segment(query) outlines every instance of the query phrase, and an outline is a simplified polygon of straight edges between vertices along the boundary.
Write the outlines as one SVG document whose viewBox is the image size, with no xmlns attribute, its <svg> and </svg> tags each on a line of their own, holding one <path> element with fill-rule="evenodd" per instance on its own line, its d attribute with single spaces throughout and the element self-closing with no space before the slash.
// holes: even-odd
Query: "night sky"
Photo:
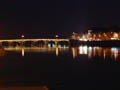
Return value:
<svg viewBox="0 0 120 90">
<path fill-rule="evenodd" d="M 76 32 L 82 32 L 92 27 L 107 27 L 115 25 L 119 26 L 120 22 L 120 10 L 119 0 L 118 2 L 114 0 L 18 0 L 14 1 L 8 0 L 10 1 L 3 0 L 0 4 L 0 39 L 11 38 L 20 38 L 20 34 L 24 34 L 26 38 L 31 38 L 50 37 L 56 35 L 54 34 L 58 34 L 62 37 L 69 36 L 73 31 Z"/>
</svg>

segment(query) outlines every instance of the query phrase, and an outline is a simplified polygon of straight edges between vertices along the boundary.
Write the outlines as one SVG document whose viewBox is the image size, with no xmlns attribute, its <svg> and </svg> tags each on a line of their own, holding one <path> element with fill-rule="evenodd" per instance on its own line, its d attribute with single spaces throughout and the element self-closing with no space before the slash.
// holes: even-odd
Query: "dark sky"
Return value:
<svg viewBox="0 0 120 90">
<path fill-rule="evenodd" d="M 48 36 L 48 37 L 56 35 L 54 34 L 59 34 L 65 36 L 66 36 L 70 35 L 73 31 L 77 32 L 81 32 L 87 30 L 88 28 L 95 27 L 101 27 L 105 26 L 110 27 L 108 26 L 118 25 L 119 27 L 120 21 L 120 8 L 119 1 L 111 0 L 18 0 L 14 1 L 8 0 L 3 0 L 0 4 L 0 38 L 19 38 L 21 34 L 25 34 L 26 37 L 32 38 L 36 38 L 44 36 Z"/>
</svg>

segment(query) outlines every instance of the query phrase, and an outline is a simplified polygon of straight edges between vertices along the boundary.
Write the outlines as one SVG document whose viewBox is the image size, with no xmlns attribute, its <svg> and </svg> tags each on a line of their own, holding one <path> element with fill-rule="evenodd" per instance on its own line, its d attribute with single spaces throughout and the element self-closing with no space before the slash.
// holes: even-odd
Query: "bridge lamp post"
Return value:
<svg viewBox="0 0 120 90">
<path fill-rule="evenodd" d="M 22 47 L 24 47 L 24 41 L 22 41 L 21 44 Z M 21 39 L 24 39 L 25 36 L 23 35 L 21 35 Z"/>
<path fill-rule="evenodd" d="M 59 35 L 55 35 L 55 38 L 59 38 Z"/>
<path fill-rule="evenodd" d="M 55 45 L 56 49 L 58 46 L 58 42 L 59 41 L 55 40 Z M 58 39 L 59 37 L 59 35 L 55 35 L 55 39 Z"/>
<path fill-rule="evenodd" d="M 21 39 L 24 39 L 25 36 L 23 35 L 21 35 Z"/>
</svg>

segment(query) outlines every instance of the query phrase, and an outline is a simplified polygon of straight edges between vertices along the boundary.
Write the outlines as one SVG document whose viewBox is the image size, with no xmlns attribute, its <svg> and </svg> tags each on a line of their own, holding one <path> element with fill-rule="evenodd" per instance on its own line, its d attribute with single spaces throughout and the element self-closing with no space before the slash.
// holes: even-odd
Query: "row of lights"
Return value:
<svg viewBox="0 0 120 90">
<path fill-rule="evenodd" d="M 103 40 L 119 40 L 119 36 L 120 37 L 118 33 L 116 32 L 112 32 L 110 35 L 108 31 L 108 33 L 100 33 L 94 34 L 90 31 L 87 32 L 89 33 L 78 35 L 77 33 L 73 32 L 72 39 L 83 41 L 95 41 L 100 40 L 98 41 Z"/>
<path fill-rule="evenodd" d="M 26 37 L 23 35 L 21 35 L 21 39 L 24 39 Z M 55 35 L 55 38 L 59 38 L 59 35 Z"/>
</svg>

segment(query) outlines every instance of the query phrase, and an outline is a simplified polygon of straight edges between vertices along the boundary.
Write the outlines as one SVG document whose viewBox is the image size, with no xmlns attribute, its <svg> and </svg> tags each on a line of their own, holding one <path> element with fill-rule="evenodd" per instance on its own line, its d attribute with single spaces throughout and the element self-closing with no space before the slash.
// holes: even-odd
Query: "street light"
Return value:
<svg viewBox="0 0 120 90">
<path fill-rule="evenodd" d="M 21 35 L 21 37 L 23 40 L 25 36 L 23 35 Z"/>
<path fill-rule="evenodd" d="M 60 35 L 55 35 L 55 38 L 58 38 L 59 36 Z"/>
</svg>

